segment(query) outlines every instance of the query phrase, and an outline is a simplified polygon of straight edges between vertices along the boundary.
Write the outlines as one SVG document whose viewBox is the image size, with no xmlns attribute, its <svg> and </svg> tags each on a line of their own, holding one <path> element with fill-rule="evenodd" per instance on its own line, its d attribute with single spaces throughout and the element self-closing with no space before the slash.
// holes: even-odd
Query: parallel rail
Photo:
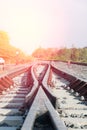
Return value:
<svg viewBox="0 0 87 130">
<path fill-rule="evenodd" d="M 78 92 L 79 97 L 80 96 L 84 96 L 84 101 L 86 101 L 87 95 L 87 83 L 78 79 L 75 77 L 71 75 L 57 69 L 55 67 L 45 63 L 44 65 L 44 69 L 40 73 L 38 77 L 37 74 L 35 67 L 37 65 L 32 65 L 25 67 L 23 66 L 21 69 L 20 67 L 15 71 L 10 71 L 12 72 L 0 78 L 0 90 L 2 93 L 4 89 L 4 94 L 0 96 L 1 97 L 0 104 L 0 116 L 3 115 L 0 119 L 2 119 L 4 116 L 7 120 L 0 121 L 0 130 L 26 130 L 44 130 L 42 129 L 50 130 L 54 129 L 55 130 L 67 130 L 67 127 L 69 127 L 67 124 L 67 119 L 60 113 L 64 111 L 64 109 L 67 110 L 71 108 L 69 108 L 63 104 L 64 108 L 60 107 L 61 105 L 61 100 L 56 97 L 53 93 L 51 88 L 52 76 L 54 73 L 59 76 L 69 81 L 69 84 L 64 86 L 59 87 L 68 91 L 73 90 L 73 92 Z M 58 90 L 60 93 L 59 93 L 60 97 L 58 98 L 62 98 L 60 94 L 61 92 L 65 92 L 60 89 Z M 19 79 L 18 83 L 15 82 L 18 81 L 14 79 L 17 78 Z M 57 103 L 57 108 L 56 109 L 56 105 Z M 10 120 L 10 124 L 9 122 L 8 120 Z M 55 83 L 54 86 L 52 87 L 55 87 Z M 6 112 L 9 111 L 10 109 L 10 112 Z M 85 109 L 87 108 L 85 107 L 84 107 Z M 48 121 L 48 122 L 46 121 L 47 119 Z M 50 72 L 51 70 L 51 74 Z M 49 79 L 49 83 L 48 81 Z M 6 97 L 6 101 L 5 99 Z M 60 102 L 60 106 L 59 104 Z M 43 116 L 43 120 L 42 118 Z"/>
<path fill-rule="evenodd" d="M 80 79 L 67 73 L 62 71 L 58 69 L 53 66 L 51 66 L 52 71 L 53 71 L 62 77 L 70 82 L 69 86 L 66 87 L 66 90 L 68 88 L 69 89 L 73 89 L 76 93 L 77 91 L 79 96 L 83 96 L 85 99 L 86 101 L 87 99 L 87 82 L 83 81 Z"/>
<path fill-rule="evenodd" d="M 46 68 L 44 74 L 43 72 L 41 77 L 42 77 L 41 79 L 40 76 L 38 80 L 38 78 L 36 79 L 37 76 L 32 73 L 35 83 L 35 86 L 32 87 L 36 89 L 33 89 L 31 93 L 32 93 L 32 96 L 36 95 L 33 102 L 31 107 L 30 108 L 29 112 L 21 129 L 22 130 L 26 130 L 24 129 L 28 130 L 32 130 L 34 127 L 35 120 L 37 116 L 38 112 L 38 111 L 42 106 L 46 107 L 45 109 L 47 110 L 44 110 L 48 112 L 51 119 L 53 129 L 60 130 L 67 130 L 66 126 L 65 125 L 61 120 L 58 114 L 54 108 L 51 103 L 52 102 L 55 100 L 56 100 L 56 98 L 52 96 L 52 95 L 48 89 L 47 90 L 47 86 L 44 86 L 44 81 L 42 87 L 41 84 L 43 83 L 41 83 L 44 76 L 47 70 Z M 30 93 L 27 97 L 27 103 L 30 104 L 29 101 L 30 103 L 30 99 L 31 95 Z M 38 92 L 37 93 L 38 94 L 34 94 L 36 93 L 36 91 Z M 49 97 L 49 94 L 51 98 L 47 98 Z M 51 99 L 50 101 L 48 100 Z M 37 90 L 37 88 L 38 90 L 38 91 Z"/>
</svg>

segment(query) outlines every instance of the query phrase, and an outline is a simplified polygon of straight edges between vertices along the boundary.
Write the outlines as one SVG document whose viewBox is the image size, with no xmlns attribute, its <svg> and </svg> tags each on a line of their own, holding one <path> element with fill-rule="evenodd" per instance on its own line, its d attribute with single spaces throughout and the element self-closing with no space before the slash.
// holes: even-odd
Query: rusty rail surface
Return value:
<svg viewBox="0 0 87 130">
<path fill-rule="evenodd" d="M 55 109 L 51 103 L 52 102 L 55 100 L 56 100 L 56 99 L 49 90 L 45 83 L 47 82 L 45 81 L 44 80 L 42 84 L 42 79 L 44 79 L 43 76 L 47 75 L 46 74 L 46 70 L 47 72 L 48 73 L 49 73 L 49 69 L 48 68 L 48 72 L 47 69 L 44 69 L 45 72 L 42 73 L 42 78 L 41 77 L 38 81 L 38 77 L 36 80 L 36 74 L 33 73 L 35 73 L 35 69 L 34 72 L 32 68 L 32 76 L 34 79 L 34 85 L 31 91 L 27 96 L 26 99 L 29 106 L 31 98 L 31 97 L 35 96 L 31 106 L 30 108 L 27 116 L 21 129 L 22 130 L 32 130 L 34 127 L 35 119 L 37 118 L 38 112 L 40 117 L 39 109 L 43 106 L 44 103 L 44 107 L 46 107 L 45 109 L 47 110 L 45 111 L 49 113 L 50 121 L 51 119 L 53 129 L 60 130 L 67 130 L 66 126 L 65 125 L 61 120 L 58 114 Z M 37 92 L 34 96 L 34 94 L 37 89 L 39 90 Z"/>
<path fill-rule="evenodd" d="M 11 127 L 1 127 L 0 130 L 6 130 L 6 128 L 9 130 L 36 130 L 40 129 L 42 130 L 46 128 L 46 130 L 53 130 L 51 129 L 60 130 L 67 130 L 67 128 L 63 120 L 61 120 L 60 115 L 56 109 L 55 110 L 57 98 L 53 95 L 51 86 L 48 83 L 51 82 L 52 78 L 52 72 L 54 72 L 58 75 L 59 75 L 68 81 L 69 81 L 69 85 L 64 87 L 66 88 L 64 89 L 68 90 L 68 88 L 72 90 L 72 88 L 74 92 L 78 92 L 79 96 L 84 96 L 86 101 L 87 93 L 87 83 L 71 75 L 57 69 L 49 64 L 45 63 L 39 63 L 28 66 L 22 66 L 23 68 L 18 67 L 17 71 L 13 71 L 7 75 L 4 75 L 6 76 L 0 78 L 0 92 L 4 91 L 2 90 L 6 91 L 6 93 L 7 95 L 7 89 L 10 89 L 9 94 L 8 92 L 8 98 L 10 101 L 9 97 L 14 93 L 14 94 L 13 103 L 11 100 L 10 103 L 5 106 L 4 107 L 2 103 L 2 107 L 1 109 L 3 112 L 3 109 L 17 108 L 17 112 L 16 115 L 21 113 L 22 114 L 19 118 L 18 115 L 15 120 L 14 120 L 15 124 L 14 128 L 11 124 Z M 19 87 L 17 90 L 17 84 L 15 88 L 14 83 L 14 82 L 13 78 L 21 74 L 24 74 L 23 78 L 21 79 L 22 85 L 24 86 L 20 87 L 20 83 L 19 82 Z M 44 68 L 40 73 L 38 77 L 37 75 L 36 68 L 39 64 L 45 67 Z M 38 120 L 42 121 L 42 125 L 41 128 L 36 124 L 40 121 Z M 42 118 L 43 116 L 46 124 L 46 126 L 43 122 Z M 16 124 L 16 119 L 20 122 L 18 122 Z M 4 104 L 6 104 L 5 99 L 4 100 Z M 26 80 L 23 79 L 25 76 L 26 78 Z M 14 107 L 14 101 L 16 104 Z M 20 125 L 18 128 L 17 125 L 20 124 Z M 60 109 L 58 108 L 61 112 L 61 107 Z M 13 87 L 11 90 L 12 85 Z M 6 96 L 5 94 L 3 97 Z M 0 101 L 1 103 L 3 102 L 1 101 Z M 13 116 L 12 119 L 13 121 Z M 18 98 L 19 96 L 19 100 Z M 0 112 L 1 114 L 1 110 Z"/>
<path fill-rule="evenodd" d="M 10 88 L 10 86 L 14 85 L 14 83 L 12 79 L 17 76 L 25 72 L 29 69 L 30 66 L 25 65 L 27 66 L 23 65 L 20 65 L 22 66 L 15 67 L 14 69 L 10 70 L 7 72 L 1 75 L 0 76 L 0 92 L 1 94 L 3 90 L 8 90 L 6 89 Z"/>
</svg>

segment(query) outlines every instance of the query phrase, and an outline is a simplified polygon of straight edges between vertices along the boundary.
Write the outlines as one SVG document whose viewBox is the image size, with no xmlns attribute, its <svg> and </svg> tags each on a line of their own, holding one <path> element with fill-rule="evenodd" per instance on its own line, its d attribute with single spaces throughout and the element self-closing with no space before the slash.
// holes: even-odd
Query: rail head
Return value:
<svg viewBox="0 0 87 130">
<path fill-rule="evenodd" d="M 28 130 L 32 130 L 34 125 L 35 121 L 39 108 L 41 104 L 42 101 L 44 104 L 44 105 L 49 113 L 49 115 L 51 119 L 53 125 L 56 130 L 67 130 L 66 126 L 65 125 L 61 120 L 59 117 L 58 113 L 56 111 L 49 100 L 44 91 L 42 87 L 40 86 L 36 96 L 29 111 L 27 116 L 21 129 L 22 130 L 26 130 L 24 129 Z M 41 99 L 41 103 L 40 101 Z"/>
</svg>

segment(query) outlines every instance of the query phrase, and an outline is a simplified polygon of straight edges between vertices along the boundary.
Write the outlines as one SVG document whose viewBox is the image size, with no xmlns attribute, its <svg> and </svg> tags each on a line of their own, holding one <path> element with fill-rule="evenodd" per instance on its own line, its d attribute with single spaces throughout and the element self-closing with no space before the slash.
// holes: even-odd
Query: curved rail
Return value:
<svg viewBox="0 0 87 130">
<path fill-rule="evenodd" d="M 2 115 L 1 110 L 2 112 L 4 107 L 6 113 L 6 109 L 13 109 L 10 113 L 11 117 L 12 116 L 14 112 L 16 114 L 15 117 L 10 118 L 11 122 L 12 122 L 14 126 L 13 128 L 12 123 L 10 128 L 8 124 L 8 128 L 10 130 L 19 130 L 17 129 L 24 130 L 36 130 L 40 127 L 36 124 L 43 118 L 41 117 L 47 117 L 45 118 L 44 119 L 46 123 L 46 118 L 50 124 L 46 124 L 46 130 L 48 125 L 48 130 L 50 126 L 52 128 L 50 129 L 63 130 L 67 130 L 66 126 L 68 126 L 67 121 L 66 115 L 69 115 L 68 114 L 67 111 L 69 111 L 69 108 L 72 109 L 72 104 L 70 107 L 66 106 L 65 106 L 66 98 L 64 102 L 65 95 L 63 97 L 63 103 L 61 108 L 61 93 L 65 92 L 63 90 L 58 88 L 57 90 L 58 90 L 59 99 L 57 99 L 55 95 L 54 96 L 53 91 L 48 84 L 48 79 L 51 82 L 53 74 L 54 73 L 55 73 L 60 76 L 69 81 L 69 82 L 68 86 L 64 86 L 65 90 L 68 91 L 72 90 L 75 92 L 79 92 L 77 93 L 81 96 L 84 96 L 86 101 L 87 91 L 87 83 L 71 75 L 57 69 L 53 66 L 50 65 L 46 63 L 45 65 L 44 63 L 41 65 L 44 65 L 44 69 L 40 73 L 38 77 L 37 76 L 35 69 L 36 66 L 34 64 L 32 67 L 28 67 L 27 70 L 28 71 L 25 71 L 26 69 L 20 72 L 21 73 L 22 72 L 26 72 L 26 74 L 24 74 L 23 78 L 21 77 L 21 81 L 19 81 L 19 85 L 17 89 L 17 85 L 13 86 L 17 83 L 9 76 L 8 75 L 0 79 L 1 84 L 1 93 L 4 89 L 6 92 L 3 96 L 3 101 L 2 99 L 0 100 L 1 105 L 0 113 L 1 113 Z M 56 101 L 58 101 L 58 109 L 57 111 L 57 107 L 55 110 Z M 3 130 L 7 129 L 7 127 L 0 127 L 0 130 L 5 129 Z M 22 106 L 23 106 L 25 110 L 23 111 L 21 111 Z M 12 93 L 14 96 L 13 100 L 11 99 Z M 7 101 L 6 102 L 7 98 L 9 100 L 9 104 L 6 103 Z M 7 120 L 4 120 L 7 122 L 8 119 L 6 115 L 4 114 Z M 43 122 L 41 127 L 45 127 Z M 63 113 L 64 112 L 65 112 L 66 110 L 66 113 L 65 117 Z M 20 87 L 20 83 L 21 84 L 22 81 L 22 87 Z M 10 89 L 10 91 L 7 91 L 7 89 Z M 63 116 L 60 118 L 61 114 Z M 86 109 L 86 106 L 83 108 Z M 27 79 L 23 79 L 25 77 Z M 62 86 L 59 88 L 63 88 Z M 83 107 L 82 105 L 80 109 Z M 0 125 L 4 125 L 4 122 L 3 124 Z M 17 73 L 18 75 L 19 73 L 19 72 Z M 70 88 L 70 90 L 67 89 Z M 71 99 L 70 102 L 72 102 Z M 2 101 L 4 102 L 2 103 L 1 103 Z M 14 109 L 15 107 L 16 111 Z M 20 117 L 17 116 L 20 115 Z M 49 72 L 51 71 L 52 73 Z M 84 117 L 85 119 L 85 114 Z M 15 102 L 15 106 L 14 104 Z M 1 116 L 0 118 L 1 120 Z M 13 122 L 14 120 L 14 124 Z M 20 127 L 19 125 L 20 123 Z"/>
<path fill-rule="evenodd" d="M 40 82 L 40 84 L 39 86 L 38 85 L 39 83 L 37 83 L 38 81 L 37 82 L 38 78 L 37 80 L 35 75 L 34 77 L 34 73 L 32 72 L 33 77 L 35 81 L 34 81 L 36 85 L 36 87 L 38 87 L 38 88 L 37 95 L 36 93 L 35 98 L 31 106 L 27 116 L 23 125 L 21 129 L 22 130 L 26 130 L 24 129 L 28 130 L 32 130 L 34 126 L 35 119 L 36 119 L 39 107 L 42 107 L 44 103 L 44 107 L 46 107 L 46 111 L 48 111 L 49 115 L 50 116 L 53 128 L 57 130 L 62 130 L 60 129 L 64 130 L 68 130 L 67 129 L 64 123 L 62 122 L 54 108 L 48 98 L 48 92 L 52 98 L 53 97 L 46 85 L 44 85 L 44 82 L 46 83 L 46 81 L 45 81 L 43 82 L 43 86 L 41 85 L 42 77 L 41 80 L 39 80 Z M 31 96 L 30 94 L 26 97 L 28 102 L 26 103 L 28 103 L 30 99 L 29 100 L 29 96 Z M 34 93 L 35 89 L 32 89 L 32 93 Z M 47 71 L 49 74 L 49 69 Z M 46 73 L 45 75 L 48 73 L 44 72 L 45 73 Z M 35 88 L 35 86 L 32 87 Z M 46 77 L 45 80 L 47 79 Z M 45 70 L 46 72 L 46 69 Z"/>
</svg>

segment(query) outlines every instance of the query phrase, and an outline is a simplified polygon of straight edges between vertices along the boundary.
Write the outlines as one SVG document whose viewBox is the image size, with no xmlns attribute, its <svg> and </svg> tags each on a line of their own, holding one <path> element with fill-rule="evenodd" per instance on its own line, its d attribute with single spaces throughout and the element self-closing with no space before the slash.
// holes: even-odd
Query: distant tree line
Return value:
<svg viewBox="0 0 87 130">
<path fill-rule="evenodd" d="M 76 47 L 72 48 L 62 48 L 60 49 L 56 48 L 52 48 L 44 49 L 40 47 L 41 48 L 36 49 L 33 53 L 32 55 L 37 58 L 41 59 L 52 60 L 52 59 L 55 60 L 67 61 L 70 60 L 73 62 L 82 62 L 87 63 L 87 47 L 81 48 L 74 48 Z"/>
<path fill-rule="evenodd" d="M 8 35 L 5 31 L 0 31 L 0 57 L 2 57 L 5 61 L 5 63 L 14 63 L 18 64 L 19 63 L 23 63 L 27 62 L 31 60 L 31 56 L 29 56 L 27 55 L 18 48 L 15 47 L 10 44 L 10 40 L 8 39 L 10 39 Z"/>
<path fill-rule="evenodd" d="M 0 57 L 4 58 L 7 64 L 8 63 L 23 63 L 28 62 L 32 60 L 33 60 L 33 58 L 34 56 L 34 59 L 39 59 L 48 60 L 57 60 L 66 61 L 71 60 L 73 62 L 82 62 L 87 63 L 87 47 L 81 48 L 77 48 L 73 47 L 71 48 L 67 48 L 65 47 L 60 49 L 56 48 L 49 48 L 45 49 L 41 47 L 36 49 L 32 54 L 31 56 L 27 55 L 24 53 L 19 49 L 11 45 L 10 44 L 9 38 L 10 39 L 7 33 L 3 31 L 0 31 Z"/>
</svg>

